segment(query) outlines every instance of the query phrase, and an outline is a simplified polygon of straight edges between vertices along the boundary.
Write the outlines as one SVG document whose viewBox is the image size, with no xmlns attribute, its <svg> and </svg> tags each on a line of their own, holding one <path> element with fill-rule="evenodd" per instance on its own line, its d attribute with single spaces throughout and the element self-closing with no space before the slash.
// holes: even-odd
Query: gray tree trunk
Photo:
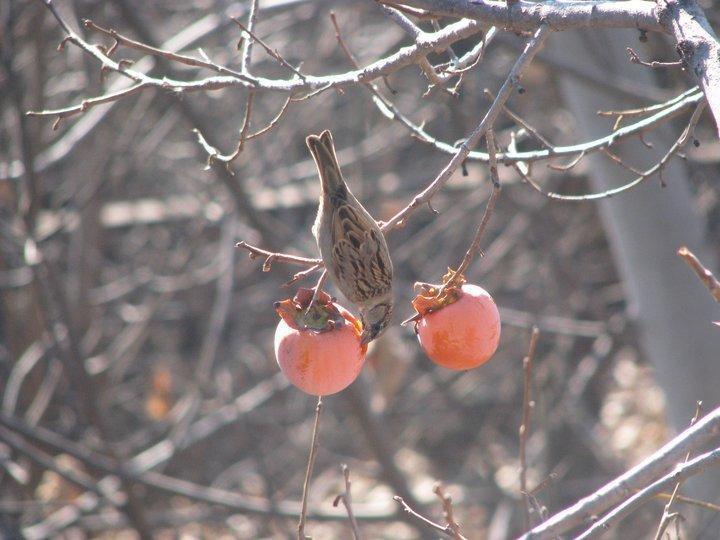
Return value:
<svg viewBox="0 0 720 540">
<path fill-rule="evenodd" d="M 629 303 L 629 311 L 639 330 L 642 351 L 654 366 L 656 377 L 666 393 L 668 420 L 678 430 L 687 427 L 697 400 L 702 400 L 705 411 L 720 404 L 720 330 L 710 322 L 719 319 L 719 309 L 697 278 L 676 254 L 678 248 L 685 244 L 707 265 L 712 266 L 705 236 L 705 224 L 696 212 L 685 164 L 676 157 L 662 173 L 668 187 L 662 188 L 656 176 L 630 191 L 599 202 L 599 208 Z M 629 63 L 625 47 L 639 48 L 638 33 L 623 31 L 602 32 L 566 32 L 550 37 L 549 50 L 566 62 L 580 63 L 606 77 L 621 76 L 652 87 L 654 83 L 652 70 Z M 576 120 L 576 133 L 584 139 L 593 139 L 606 134 L 612 123 L 595 115 L 598 110 L 623 109 L 636 106 L 602 89 L 568 75 L 562 75 L 559 83 L 566 103 Z M 679 135 L 679 131 L 666 126 L 645 138 L 655 145 L 649 150 L 639 140 L 627 141 L 617 153 L 635 167 L 645 168 L 658 161 Z M 600 154 L 592 155 L 591 188 L 600 191 L 626 183 L 633 175 Z M 717 498 L 720 490 L 710 482 L 701 482 L 694 491 L 698 495 Z M 638 103 L 649 104 L 640 95 Z"/>
</svg>

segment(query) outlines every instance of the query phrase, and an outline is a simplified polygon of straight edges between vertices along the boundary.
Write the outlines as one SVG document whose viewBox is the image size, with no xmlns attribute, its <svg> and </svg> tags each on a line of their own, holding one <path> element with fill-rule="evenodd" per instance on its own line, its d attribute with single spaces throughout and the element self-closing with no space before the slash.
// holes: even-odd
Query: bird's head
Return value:
<svg viewBox="0 0 720 540">
<path fill-rule="evenodd" d="M 376 338 L 385 331 L 389 324 L 392 315 L 393 307 L 392 303 L 383 301 L 375 304 L 367 308 L 360 308 L 361 319 L 363 328 L 361 336 L 361 345 L 365 345 Z"/>
</svg>

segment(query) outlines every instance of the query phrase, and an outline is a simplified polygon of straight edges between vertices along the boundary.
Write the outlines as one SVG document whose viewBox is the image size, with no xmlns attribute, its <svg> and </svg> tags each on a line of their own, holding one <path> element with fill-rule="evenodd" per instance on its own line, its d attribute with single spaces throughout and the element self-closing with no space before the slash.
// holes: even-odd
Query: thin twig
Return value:
<svg viewBox="0 0 720 540">
<path fill-rule="evenodd" d="M 305 270 L 298 272 L 292 276 L 292 278 L 283 284 L 283 287 L 288 287 L 293 284 L 303 279 L 318 270 L 322 268 L 324 269 L 324 264 L 321 262 Z"/>
<path fill-rule="evenodd" d="M 254 259 L 261 256 L 266 258 L 262 268 L 264 272 L 269 271 L 273 262 L 278 262 L 296 265 L 300 266 L 313 267 L 323 264 L 322 259 L 315 259 L 303 257 L 282 253 L 271 252 L 249 244 L 244 241 L 241 241 L 236 244 L 236 247 L 246 249 L 249 253 L 250 258 Z"/>
<path fill-rule="evenodd" d="M 549 198 L 558 200 L 569 201 L 579 201 L 596 200 L 613 196 L 628 190 L 638 185 L 657 173 L 661 173 L 671 158 L 690 140 L 690 136 L 694 130 L 706 105 L 706 101 L 700 101 L 697 105 L 685 129 L 675 143 L 671 146 L 663 157 L 654 165 L 645 171 L 632 181 L 616 188 L 609 189 L 601 192 L 576 195 L 567 195 L 554 192 L 547 192 L 534 183 L 530 184 L 539 192 Z"/>
<path fill-rule="evenodd" d="M 321 414 L 323 406 L 322 400 L 322 396 L 319 396 L 315 411 L 315 417 L 313 429 L 311 445 L 303 487 L 303 491 L 301 505 L 301 512 L 298 524 L 298 540 L 306 540 L 305 531 L 305 527 L 307 511 L 307 500 L 309 492 L 311 478 L 317 451 L 318 445 L 319 426 Z"/>
<path fill-rule="evenodd" d="M 198 128 L 194 130 L 197 135 L 199 143 L 208 154 L 208 168 L 215 162 L 220 162 L 228 165 L 239 157 L 241 153 L 246 140 L 253 108 L 254 97 L 255 93 L 251 90 L 248 94 L 246 102 L 245 111 L 243 122 L 240 132 L 239 139 L 235 149 L 231 154 L 222 154 L 214 147 L 208 143 Z"/>
<path fill-rule="evenodd" d="M 702 472 L 709 467 L 720 464 L 720 448 L 716 448 L 685 463 L 678 464 L 672 472 L 664 476 L 630 497 L 625 499 L 623 503 L 597 521 L 593 525 L 580 535 L 575 540 L 585 540 L 596 537 L 617 523 L 670 486 Z"/>
<path fill-rule="evenodd" d="M 324 269 L 321 274 L 313 290 L 313 294 L 310 302 L 307 309 L 308 313 L 315 303 L 320 292 L 328 275 L 327 269 Z"/>
<path fill-rule="evenodd" d="M 161 49 L 132 39 L 112 29 L 101 27 L 89 19 L 83 19 L 83 26 L 88 29 L 108 36 L 115 40 L 115 44 L 107 51 L 107 58 L 119 44 L 144 53 L 165 58 L 165 59 L 189 66 L 209 69 L 218 73 L 235 77 L 242 80 L 248 81 L 252 80 L 243 72 L 239 72 L 212 62 L 208 60 L 202 60 L 189 56 Z"/>
<path fill-rule="evenodd" d="M 300 72 L 297 68 L 290 64 L 277 50 L 273 49 L 255 34 L 251 28 L 247 27 L 237 18 L 232 18 L 232 19 L 242 31 L 248 34 L 250 38 L 258 43 L 266 52 L 283 66 L 290 70 L 302 80 L 306 80 L 306 76 Z"/>
<path fill-rule="evenodd" d="M 547 164 L 547 167 L 551 169 L 556 171 L 565 172 L 571 169 L 577 165 L 581 161 L 585 155 L 585 151 L 581 151 L 574 159 L 572 159 L 569 163 L 562 165 L 550 163 Z"/>
<path fill-rule="evenodd" d="M 411 508 L 402 497 L 396 495 L 392 498 L 400 504 L 404 511 L 427 527 L 453 538 L 453 533 L 449 526 L 443 526 L 423 516 Z"/>
<path fill-rule="evenodd" d="M 643 61 L 636 52 L 631 48 L 627 46 L 626 50 L 629 56 L 631 62 L 637 64 L 652 68 L 682 67 L 682 62 L 680 61 L 663 62 L 659 61 L 650 61 L 652 62 Z"/>
<path fill-rule="evenodd" d="M 457 522 L 454 515 L 451 496 L 445 492 L 441 484 L 437 484 L 432 491 L 437 495 L 441 502 L 443 509 L 444 516 L 448 524 L 446 527 L 450 529 L 452 535 L 455 540 L 467 540 L 467 538 L 462 534 L 461 527 Z"/>
<path fill-rule="evenodd" d="M 627 170 L 635 174 L 640 176 L 644 175 L 644 172 L 627 163 L 619 156 L 610 151 L 610 150 L 606 148 L 599 151 L 608 157 L 612 161 L 616 163 Z"/>
<path fill-rule="evenodd" d="M 251 134 L 247 135 L 244 139 L 246 141 L 253 139 L 262 135 L 268 131 L 276 125 L 282 117 L 287 109 L 290 103 L 293 102 L 293 93 L 291 92 L 286 99 L 281 108 L 274 118 L 263 128 Z"/>
<path fill-rule="evenodd" d="M 495 204 L 501 189 L 498 176 L 497 164 L 494 158 L 496 151 L 494 140 L 494 134 L 492 130 L 488 130 L 486 136 L 488 148 L 488 152 L 491 157 L 490 166 L 490 174 L 493 186 L 492 191 L 488 199 L 483 216 L 470 245 L 462 260 L 453 276 L 447 283 L 442 286 L 441 291 L 451 286 L 463 275 L 472 260 L 479 250 L 481 243 L 494 209 Z"/>
<path fill-rule="evenodd" d="M 685 246 L 683 246 L 677 252 L 685 261 L 696 274 L 703 284 L 707 287 L 714 299 L 718 302 L 720 302 L 720 282 L 714 276 L 711 271 L 704 267 L 697 257 Z"/>
<path fill-rule="evenodd" d="M 473 20 L 465 20 L 447 25 L 439 32 L 429 33 L 423 32 L 422 38 L 412 45 L 399 50 L 362 68 L 344 73 L 319 77 L 298 75 L 298 70 L 288 65 L 295 75 L 288 79 L 259 78 L 233 71 L 206 60 L 200 60 L 147 46 L 146 52 L 177 61 L 219 71 L 219 74 L 191 81 L 178 80 L 168 77 L 156 78 L 128 67 L 126 62 L 117 62 L 106 55 L 107 49 L 90 44 L 73 31 L 57 11 L 51 0 L 43 0 L 67 35 L 63 42 L 73 43 L 100 62 L 102 69 L 116 72 L 132 80 L 136 85 L 142 83 L 141 89 L 154 88 L 179 94 L 191 92 L 218 90 L 223 88 L 238 87 L 266 92 L 283 92 L 297 94 L 304 92 L 313 95 L 333 87 L 341 88 L 380 78 L 417 62 L 431 52 L 445 48 L 455 42 L 481 32 L 481 23 Z M 84 101 L 81 105 L 54 110 L 36 111 L 34 115 L 78 114 L 99 103 L 114 102 L 128 94 L 116 93 Z M 287 64 L 282 57 L 270 48 L 252 32 L 251 36 L 271 51 L 274 57 Z M 246 28 L 241 22 L 236 21 L 242 29 Z"/>
<path fill-rule="evenodd" d="M 250 39 L 244 41 L 241 59 L 241 71 L 246 74 L 249 70 L 249 67 L 251 60 L 252 51 L 254 40 Z M 253 31 L 255 27 L 257 17 L 258 5 L 258 0 L 251 0 L 249 10 L 247 27 L 249 31 Z"/>
<path fill-rule="evenodd" d="M 513 164 L 519 162 L 531 162 L 544 160 L 555 157 L 569 156 L 573 157 L 580 153 L 588 153 L 612 146 L 625 139 L 642 133 L 681 114 L 687 108 L 704 100 L 704 95 L 695 88 L 693 92 L 679 100 L 667 106 L 669 102 L 661 104 L 661 110 L 653 115 L 638 121 L 631 125 L 616 129 L 609 134 L 603 137 L 573 145 L 525 151 L 511 151 L 498 153 L 498 162 L 505 164 Z M 390 119 L 397 120 L 403 125 L 419 140 L 447 154 L 455 154 L 458 147 L 434 137 L 425 130 L 402 115 L 397 115 L 394 110 L 386 111 L 378 106 L 380 112 Z M 466 159 L 479 162 L 487 162 L 489 157 L 486 153 L 479 151 L 471 151 Z"/>
<path fill-rule="evenodd" d="M 448 180 L 465 159 L 471 150 L 493 125 L 498 116 L 502 111 L 502 107 L 518 84 L 522 74 L 544 43 L 551 30 L 546 25 L 542 25 L 527 44 L 523 52 L 518 58 L 513 66 L 490 107 L 480 123 L 459 147 L 448 164 L 424 190 L 415 196 L 407 206 L 401 210 L 386 223 L 382 227 L 383 232 L 402 226 L 410 214 L 421 206 L 425 205 Z"/>
<path fill-rule="evenodd" d="M 523 405 L 522 422 L 519 429 L 519 449 L 520 471 L 520 489 L 523 500 L 524 514 L 524 530 L 529 530 L 530 526 L 530 521 L 531 495 L 527 487 L 527 461 L 526 450 L 531 418 L 531 413 L 534 406 L 532 399 L 532 385 L 533 361 L 537 342 L 539 335 L 539 329 L 535 325 L 532 330 L 528 352 L 523 361 Z"/>
<path fill-rule="evenodd" d="M 504 105 L 503 107 L 503 111 L 506 115 L 523 128 L 541 144 L 547 148 L 553 148 L 553 144 L 540 134 L 537 130 L 521 117 Z M 491 101 L 495 101 L 495 96 L 489 89 L 485 88 L 484 92 Z"/>
<path fill-rule="evenodd" d="M 695 506 L 718 513 L 720 513 L 720 505 L 701 500 L 696 499 L 684 496 L 678 494 L 675 497 L 675 501 Z M 656 498 L 660 499 L 669 500 L 673 494 L 667 493 L 660 493 L 656 495 Z"/>
<path fill-rule="evenodd" d="M 673 98 L 667 101 L 637 108 L 622 110 L 617 110 L 597 111 L 596 115 L 605 117 L 618 116 L 641 116 L 656 111 L 662 110 L 684 101 L 687 98 L 697 94 L 698 90 L 698 87 L 693 87 Z"/>
<path fill-rule="evenodd" d="M 661 540 L 664 532 L 673 519 L 679 519 L 680 514 L 676 512 L 672 514 L 671 509 L 673 504 L 678 496 L 682 481 L 678 481 L 675 485 L 669 500 L 665 506 L 658 527 L 654 540 Z M 692 426 L 696 423 L 700 416 L 702 408 L 702 401 L 698 401 L 696 405 L 696 410 L 694 415 L 689 425 Z M 684 463 L 687 463 L 692 452 L 688 452 L 685 457 Z"/>
<path fill-rule="evenodd" d="M 345 488 L 344 493 L 337 495 L 332 505 L 336 508 L 341 500 L 346 509 L 350 523 L 353 536 L 353 540 L 362 540 L 358 524 L 353 511 L 352 506 L 351 490 L 350 471 L 347 464 L 342 464 L 341 469 L 343 473 Z"/>
<path fill-rule="evenodd" d="M 91 108 L 100 105 L 117 101 L 123 98 L 140 92 L 149 86 L 147 83 L 138 83 L 114 92 L 108 93 L 95 97 L 82 99 L 81 104 L 57 109 L 37 111 L 27 111 L 25 115 L 31 117 L 56 116 L 58 120 L 62 119 L 85 112 Z M 53 130 L 57 130 L 60 124 L 57 120 L 53 125 Z"/>
<path fill-rule="evenodd" d="M 88 491 L 95 493 L 111 480 L 115 488 L 109 492 L 103 489 L 103 494 L 113 501 L 117 492 L 117 478 L 125 478 L 142 484 L 148 488 L 172 495 L 223 507 L 246 515 L 261 515 L 288 518 L 297 517 L 301 508 L 300 502 L 284 500 L 276 504 L 269 500 L 257 497 L 248 497 L 235 491 L 199 485 L 189 481 L 148 470 L 143 471 L 144 467 L 137 467 L 130 463 L 123 466 L 116 460 L 86 446 L 40 426 L 33 426 L 18 418 L 0 412 L 0 425 L 35 442 L 35 446 L 51 448 L 57 452 L 67 454 L 82 462 L 87 467 L 108 475 L 99 481 L 93 478 L 92 487 L 88 487 Z M 362 508 L 356 519 L 366 521 L 392 521 L 398 519 L 398 513 L 370 508 Z M 309 513 L 310 519 L 328 521 L 342 521 L 347 518 L 344 514 L 314 511 Z M 209 416 L 198 420 L 197 424 L 206 424 Z M 287 384 L 283 376 L 278 374 L 277 380 Z M 226 407 L 224 413 L 228 412 Z"/>
<path fill-rule="evenodd" d="M 522 536 L 519 540 L 541 540 L 554 538 L 583 523 L 591 516 L 596 516 L 628 498 L 628 494 L 637 489 L 642 489 L 684 458 L 687 453 L 715 439 L 720 431 L 720 406 L 704 416 L 693 426 L 683 431 L 657 451 L 634 467 L 569 507 L 557 513 Z M 717 457 L 720 461 L 720 449 Z M 672 480 L 668 484 L 675 484 Z"/>
</svg>

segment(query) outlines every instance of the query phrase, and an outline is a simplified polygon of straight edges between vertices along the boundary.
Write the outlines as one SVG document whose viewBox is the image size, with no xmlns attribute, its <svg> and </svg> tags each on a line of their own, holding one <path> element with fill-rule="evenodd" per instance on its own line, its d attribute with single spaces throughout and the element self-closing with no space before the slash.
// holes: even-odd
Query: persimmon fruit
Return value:
<svg viewBox="0 0 720 540">
<path fill-rule="evenodd" d="M 468 370 L 486 363 L 496 351 L 499 343 L 501 328 L 499 311 L 491 295 L 482 287 L 471 284 L 463 284 L 444 288 L 440 286 L 425 286 L 424 290 L 412 301 L 418 313 L 415 318 L 415 330 L 422 348 L 434 363 L 452 370 Z"/>
<path fill-rule="evenodd" d="M 357 378 L 364 364 L 367 347 L 360 344 L 361 324 L 351 313 L 336 303 L 324 292 L 319 293 L 313 306 L 308 310 L 313 291 L 309 289 L 300 289 L 294 298 L 275 303 L 275 309 L 281 318 L 276 329 L 274 343 L 276 359 L 281 371 L 294 386 L 311 395 L 324 396 L 339 392 L 348 386 Z"/>
</svg>

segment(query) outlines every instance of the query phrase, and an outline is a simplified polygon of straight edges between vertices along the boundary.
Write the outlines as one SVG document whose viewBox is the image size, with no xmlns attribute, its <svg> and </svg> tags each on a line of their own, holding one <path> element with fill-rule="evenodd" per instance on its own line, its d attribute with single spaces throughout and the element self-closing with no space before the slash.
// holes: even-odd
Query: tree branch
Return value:
<svg viewBox="0 0 720 540">
<path fill-rule="evenodd" d="M 707 99 L 710 110 L 715 120 L 718 134 L 720 135 L 720 44 L 703 11 L 695 0 L 666 0 L 659 3 L 660 8 L 659 19 L 664 25 L 667 31 L 673 35 L 677 44 L 677 50 L 680 56 L 684 67 L 699 84 Z"/>
<path fill-rule="evenodd" d="M 681 433 L 656 452 L 622 475 L 566 509 L 556 514 L 521 537 L 520 540 L 539 540 L 557 537 L 582 524 L 592 516 L 601 514 L 609 508 L 625 500 L 638 489 L 642 489 L 683 459 L 687 453 L 710 441 L 720 433 L 720 406 L 690 427 Z"/>
<path fill-rule="evenodd" d="M 522 1 L 514 3 L 495 0 L 484 0 L 480 2 L 469 0 L 383 0 L 384 4 L 409 6 L 423 9 L 435 14 L 459 18 L 471 18 L 504 28 L 509 31 L 533 31 L 545 24 L 557 31 L 578 28 L 635 28 L 649 31 L 666 32 L 665 28 L 658 20 L 655 2 L 639 0 L 621 2 L 609 1 L 579 2 L 553 2 L 541 3 Z"/>
</svg>

